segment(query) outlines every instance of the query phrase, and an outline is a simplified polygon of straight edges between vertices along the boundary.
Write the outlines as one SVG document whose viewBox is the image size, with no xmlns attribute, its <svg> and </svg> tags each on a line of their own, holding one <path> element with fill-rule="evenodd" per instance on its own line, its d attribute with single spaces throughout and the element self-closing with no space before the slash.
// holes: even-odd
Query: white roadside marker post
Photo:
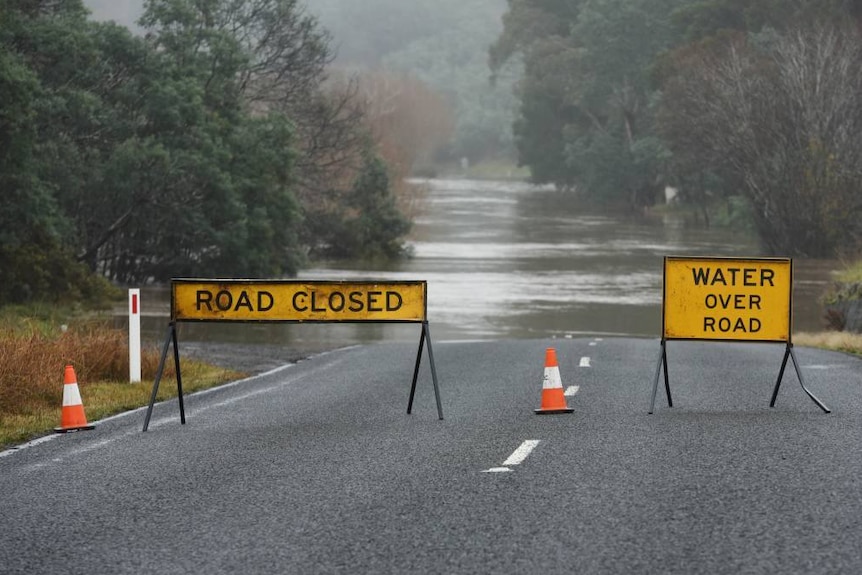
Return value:
<svg viewBox="0 0 862 575">
<path fill-rule="evenodd" d="M 130 383 L 141 382 L 141 335 L 140 312 L 140 289 L 129 289 L 129 363 Z"/>
</svg>

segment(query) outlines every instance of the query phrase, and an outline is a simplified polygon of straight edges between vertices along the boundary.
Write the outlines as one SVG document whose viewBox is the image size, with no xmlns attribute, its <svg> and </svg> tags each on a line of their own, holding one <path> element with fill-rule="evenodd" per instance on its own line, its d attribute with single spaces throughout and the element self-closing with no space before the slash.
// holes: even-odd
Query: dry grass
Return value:
<svg viewBox="0 0 862 575">
<path fill-rule="evenodd" d="M 844 352 L 856 355 L 862 355 L 862 334 L 837 331 L 828 331 L 817 333 L 802 333 L 794 334 L 793 341 L 795 345 L 826 349 Z"/>
<path fill-rule="evenodd" d="M 20 442 L 49 432 L 59 424 L 62 404 L 64 368 L 68 364 L 74 367 L 88 422 L 148 404 L 161 350 L 157 346 L 145 347 L 142 357 L 142 383 L 129 384 L 129 358 L 127 334 L 122 330 L 109 329 L 98 322 L 80 324 L 66 330 L 41 324 L 6 326 L 0 334 L 0 447 Z M 184 392 L 190 392 L 242 377 L 242 374 L 183 359 L 182 366 Z M 159 401 L 176 395 L 176 378 L 172 359 L 169 355 L 159 392 Z"/>
</svg>

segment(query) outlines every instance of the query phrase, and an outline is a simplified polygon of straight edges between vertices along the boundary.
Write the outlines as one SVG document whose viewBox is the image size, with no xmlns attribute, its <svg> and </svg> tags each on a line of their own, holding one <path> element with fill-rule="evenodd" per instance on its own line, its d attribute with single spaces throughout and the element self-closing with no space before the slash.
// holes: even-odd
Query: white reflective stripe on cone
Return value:
<svg viewBox="0 0 862 575">
<path fill-rule="evenodd" d="M 77 384 L 65 384 L 63 392 L 63 406 L 82 405 L 82 399 Z"/>
<path fill-rule="evenodd" d="M 547 389 L 562 388 L 560 372 L 558 367 L 550 367 L 545 369 L 543 381 L 543 389 Z"/>
</svg>

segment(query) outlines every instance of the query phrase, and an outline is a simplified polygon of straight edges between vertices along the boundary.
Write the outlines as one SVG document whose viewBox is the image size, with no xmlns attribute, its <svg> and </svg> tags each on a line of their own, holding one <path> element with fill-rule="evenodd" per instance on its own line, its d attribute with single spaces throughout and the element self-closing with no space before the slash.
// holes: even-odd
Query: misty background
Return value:
<svg viewBox="0 0 862 575">
<path fill-rule="evenodd" d="M 507 0 L 473 0 L 469 2 L 454 0 L 362 0 L 309 0 L 304 3 L 306 12 L 316 17 L 330 36 L 335 57 L 331 71 L 352 74 L 380 70 L 392 73 L 405 73 L 420 80 L 445 99 L 455 115 L 455 130 L 449 144 L 435 151 L 434 163 L 467 161 L 472 164 L 487 160 L 513 163 L 515 159 L 512 132 L 517 106 L 513 85 L 521 73 L 518 60 L 509 63 L 491 79 L 488 51 L 503 31 L 502 17 L 507 9 Z M 140 34 L 142 29 L 136 24 L 143 11 L 143 0 L 84 0 L 96 20 L 117 22 Z"/>
</svg>

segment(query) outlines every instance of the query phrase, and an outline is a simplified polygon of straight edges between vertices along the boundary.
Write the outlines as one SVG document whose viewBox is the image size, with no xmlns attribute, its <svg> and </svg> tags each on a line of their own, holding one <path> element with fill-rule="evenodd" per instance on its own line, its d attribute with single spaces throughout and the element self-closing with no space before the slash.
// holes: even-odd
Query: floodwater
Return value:
<svg viewBox="0 0 862 575">
<path fill-rule="evenodd" d="M 428 284 L 428 318 L 433 341 L 618 335 L 660 337 L 663 257 L 667 255 L 750 257 L 762 256 L 754 239 L 726 229 L 710 229 L 689 225 L 677 216 L 620 216 L 585 212 L 567 194 L 522 183 L 460 180 L 415 180 L 427 189 L 410 238 L 413 257 L 385 268 L 359 269 L 334 262 L 301 272 L 299 279 L 332 280 L 425 280 Z M 248 325 L 204 324 L 182 329 L 197 339 L 281 343 L 321 341 L 348 344 L 379 340 L 404 339 L 419 327 L 387 324 L 312 324 Z M 836 262 L 794 260 L 794 331 L 817 331 L 823 327 L 818 299 L 826 287 Z M 167 314 L 165 294 L 154 298 Z"/>
</svg>

